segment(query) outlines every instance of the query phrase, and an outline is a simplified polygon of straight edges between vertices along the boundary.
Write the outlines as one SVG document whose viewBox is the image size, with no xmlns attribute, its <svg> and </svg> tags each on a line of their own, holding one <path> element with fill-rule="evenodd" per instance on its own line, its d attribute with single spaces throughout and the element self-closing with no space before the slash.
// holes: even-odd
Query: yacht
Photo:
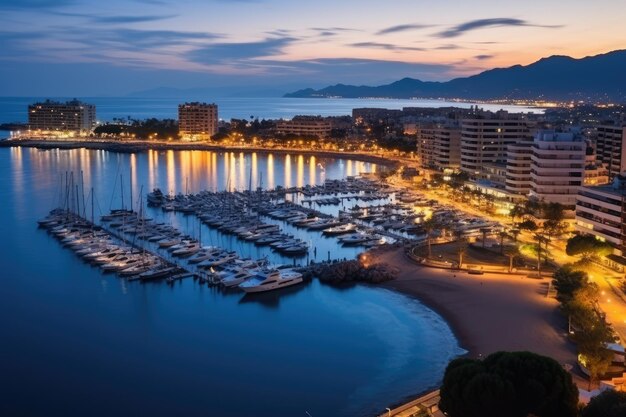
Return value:
<svg viewBox="0 0 626 417">
<path fill-rule="evenodd" d="M 224 271 L 216 275 L 221 278 L 220 283 L 226 287 L 232 287 L 237 286 L 246 280 L 253 276 L 248 270 L 244 269 L 240 269 L 237 271 Z"/>
<path fill-rule="evenodd" d="M 354 232 L 356 229 L 356 225 L 351 223 L 347 223 L 349 224 L 338 225 L 340 226 L 333 227 L 326 229 L 322 232 L 325 235 L 338 235 L 350 233 Z"/>
<path fill-rule="evenodd" d="M 247 293 L 253 293 L 264 292 L 278 289 L 298 284 L 303 281 L 301 274 L 294 271 L 285 271 L 274 270 L 267 272 L 261 272 L 246 281 L 242 282 L 238 287 Z"/>
</svg>

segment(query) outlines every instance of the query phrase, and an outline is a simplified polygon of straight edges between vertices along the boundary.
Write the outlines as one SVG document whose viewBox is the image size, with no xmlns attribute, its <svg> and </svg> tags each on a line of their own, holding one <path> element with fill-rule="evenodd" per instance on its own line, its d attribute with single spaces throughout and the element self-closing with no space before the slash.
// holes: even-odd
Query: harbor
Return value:
<svg viewBox="0 0 626 417">
<path fill-rule="evenodd" d="M 26 385 L 40 392 L 50 414 L 63 409 L 65 395 L 77 395 L 76 409 L 97 417 L 116 413 L 109 405 L 93 408 L 93 387 L 105 383 L 107 394 L 122 398 L 125 411 L 158 415 L 175 414 L 180 404 L 169 401 L 173 392 L 185 396 L 195 405 L 188 415 L 202 415 L 207 408 L 222 415 L 299 415 L 304 408 L 313 415 L 372 415 L 390 405 L 436 384 L 446 362 L 458 353 L 458 346 L 447 324 L 434 313 L 404 295 L 374 287 L 357 285 L 346 288 L 303 277 L 303 282 L 288 288 L 256 294 L 187 277 L 168 283 L 165 278 L 151 281 L 131 280 L 90 265 L 36 223 L 56 207 L 64 207 L 65 184 L 60 174 L 83 171 L 84 194 L 71 210 L 92 221 L 90 189 L 94 188 L 94 223 L 119 236 L 111 239 L 117 244 L 133 244 L 179 266 L 192 273 L 199 269 L 190 261 L 200 253 L 178 258 L 149 239 L 139 239 L 144 232 L 169 232 L 168 225 L 182 233 L 177 237 L 196 240 L 204 247 L 217 247 L 236 252 L 240 259 L 263 260 L 287 270 L 307 263 L 307 257 L 292 257 L 205 225 L 194 212 L 188 214 L 147 206 L 147 192 L 159 187 L 168 195 L 226 192 L 247 194 L 252 163 L 253 193 L 262 180 L 264 190 L 297 187 L 299 174 L 304 184 L 323 186 L 326 180 L 341 180 L 372 171 L 372 165 L 346 160 L 302 159 L 303 170 L 299 171 L 298 156 L 291 156 L 291 171 L 285 157 L 240 156 L 158 152 L 133 155 L 84 150 L 45 150 L 12 148 L 0 150 L 5 153 L 1 196 L 8 202 L 0 210 L 9 228 L 2 245 L 9 261 L 0 304 L 16 313 L 2 324 L 12 335 L 35 328 L 40 336 L 9 340 L 2 348 L 3 354 L 13 358 L 7 371 L 17 389 Z M 310 247 L 309 262 L 325 263 L 331 250 L 331 260 L 354 259 L 365 247 L 338 244 L 338 239 L 261 214 L 260 220 L 315 245 Z M 293 402 L 270 402 L 254 389 L 242 388 L 242 384 L 261 385 L 269 382 L 280 385 Z M 90 369 L 80 378 L 57 384 L 54 364 L 64 362 L 66 369 Z M 153 219 L 148 223 L 100 219 L 115 210 L 132 210 L 138 218 Z M 316 211 L 318 217 L 338 217 L 342 205 L 301 206 Z M 22 365 L 47 357 L 45 364 L 38 363 L 36 372 L 24 372 Z M 402 324 L 392 335 L 386 332 L 389 320 Z M 164 385 L 161 381 L 189 381 L 180 388 Z M 332 377 L 338 368 L 345 370 L 345 378 L 338 382 Z M 345 209 L 365 203 L 345 200 Z M 237 401 L 243 389 L 250 401 Z M 127 362 L 142 363 L 140 367 L 128 367 Z M 378 363 L 390 363 L 382 371 Z M 258 355 L 266 355 L 261 365 Z"/>
</svg>

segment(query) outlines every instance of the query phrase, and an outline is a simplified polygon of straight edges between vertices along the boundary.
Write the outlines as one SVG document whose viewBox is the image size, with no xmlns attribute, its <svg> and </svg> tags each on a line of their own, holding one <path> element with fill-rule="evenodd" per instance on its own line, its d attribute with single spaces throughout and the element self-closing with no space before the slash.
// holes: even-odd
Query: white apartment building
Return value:
<svg viewBox="0 0 626 417">
<path fill-rule="evenodd" d="M 621 124 L 617 125 L 603 125 L 597 127 L 596 149 L 599 160 L 604 163 L 608 170 L 610 178 L 614 178 L 624 171 L 626 171 L 626 147 L 624 143 L 626 139 L 626 127 Z"/>
<path fill-rule="evenodd" d="M 28 106 L 28 125 L 30 130 L 87 132 L 91 131 L 95 125 L 96 121 L 96 110 L 95 105 L 87 104 L 75 99 L 67 102 L 60 102 L 48 100 L 32 104 Z"/>
<path fill-rule="evenodd" d="M 587 145 L 583 138 L 572 133 L 561 133 L 553 131 L 539 131 L 536 135 L 532 146 L 531 165 L 531 170 L 530 174 L 532 183 L 529 196 L 547 202 L 557 202 L 572 210 L 575 206 L 579 188 L 583 185 L 586 151 Z"/>
<path fill-rule="evenodd" d="M 216 104 L 212 104 L 193 102 L 189 103 L 180 104 L 178 108 L 179 128 L 179 135 L 182 140 L 205 140 L 218 133 L 218 108 Z"/>
<path fill-rule="evenodd" d="M 593 235 L 600 239 L 610 243 L 621 252 L 624 245 L 624 236 L 622 222 L 624 205 L 626 200 L 626 191 L 624 187 L 623 179 L 616 177 L 613 184 L 601 186 L 582 187 L 577 195 L 575 228 L 581 233 Z"/>
<path fill-rule="evenodd" d="M 510 114 L 504 111 L 494 113 L 488 112 L 477 112 L 474 117 L 461 120 L 461 157 L 460 166 L 461 170 L 469 174 L 471 178 L 491 180 L 497 182 L 504 180 L 503 174 L 506 165 L 508 145 L 518 143 L 531 138 L 530 127 L 526 115 L 520 114 Z"/>
<path fill-rule="evenodd" d="M 531 173 L 531 163 L 533 151 L 533 141 L 524 141 L 517 143 L 508 145 L 507 152 L 505 187 L 506 191 L 512 194 L 522 196 L 527 196 L 532 188 Z"/>
</svg>

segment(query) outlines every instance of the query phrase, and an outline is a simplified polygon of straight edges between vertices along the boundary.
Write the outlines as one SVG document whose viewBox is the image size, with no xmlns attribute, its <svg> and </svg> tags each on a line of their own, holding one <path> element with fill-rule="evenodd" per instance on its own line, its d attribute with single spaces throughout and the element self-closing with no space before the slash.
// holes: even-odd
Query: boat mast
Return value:
<svg viewBox="0 0 626 417">
<path fill-rule="evenodd" d="M 134 209 L 133 204 L 133 196 L 132 177 L 132 166 L 130 166 L 129 180 L 130 196 L 130 210 L 132 213 Z"/>
<path fill-rule="evenodd" d="M 123 178 L 121 173 L 120 176 L 120 186 L 121 192 L 122 206 L 122 210 L 126 209 L 125 208 L 124 201 L 123 184 Z"/>
</svg>

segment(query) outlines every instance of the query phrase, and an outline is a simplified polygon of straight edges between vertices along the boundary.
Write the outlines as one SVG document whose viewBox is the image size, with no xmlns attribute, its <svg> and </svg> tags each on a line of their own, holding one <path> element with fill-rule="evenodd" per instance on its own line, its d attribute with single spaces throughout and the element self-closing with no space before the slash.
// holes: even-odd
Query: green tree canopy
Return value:
<svg viewBox="0 0 626 417">
<path fill-rule="evenodd" d="M 589 279 L 587 273 L 573 269 L 571 265 L 567 264 L 558 269 L 554 274 L 553 279 L 553 284 L 557 291 L 557 299 L 560 303 L 565 304 L 571 301 L 574 295 L 574 293 L 589 284 Z"/>
<path fill-rule="evenodd" d="M 581 417 L 622 417 L 626 416 L 626 392 L 619 392 L 612 390 L 606 390 L 597 396 L 591 399 L 588 405 L 582 410 Z"/>
<path fill-rule="evenodd" d="M 447 367 L 440 393 L 441 397 L 439 407 L 450 417 L 527 417 L 531 415 L 537 417 L 573 417 L 577 416 L 578 391 L 570 376 L 559 363 L 550 358 L 529 352 L 499 352 L 488 356 L 484 360 L 460 359 L 453 360 Z"/>
<path fill-rule="evenodd" d="M 587 259 L 599 256 L 605 256 L 611 254 L 613 250 L 612 246 L 607 242 L 601 241 L 594 236 L 590 235 L 575 235 L 567 241 L 566 250 L 567 255 L 572 256 L 582 255 L 582 257 Z"/>
<path fill-rule="evenodd" d="M 530 220 L 526 220 L 518 224 L 518 228 L 521 230 L 523 230 L 534 231 L 538 229 L 538 227 L 536 223 L 534 221 Z"/>
</svg>

